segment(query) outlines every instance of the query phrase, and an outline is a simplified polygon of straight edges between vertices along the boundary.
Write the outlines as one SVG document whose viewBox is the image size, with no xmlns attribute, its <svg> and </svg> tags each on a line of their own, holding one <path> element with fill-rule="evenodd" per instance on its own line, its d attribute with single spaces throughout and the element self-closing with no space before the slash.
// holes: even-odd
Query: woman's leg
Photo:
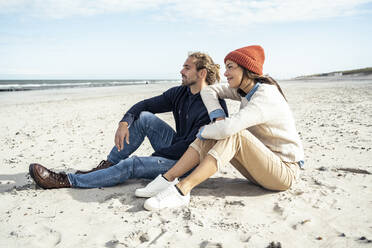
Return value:
<svg viewBox="0 0 372 248">
<path fill-rule="evenodd" d="M 259 185 L 256 180 L 252 177 L 244 166 L 239 163 L 241 162 L 237 161 L 234 157 L 230 162 L 240 173 L 241 174 L 246 178 L 253 183 L 257 185 Z"/>
<path fill-rule="evenodd" d="M 157 210 L 169 207 L 179 207 L 189 205 L 190 197 L 189 191 L 195 186 L 209 177 L 217 171 L 216 161 L 213 157 L 208 155 L 205 159 L 202 159 L 216 142 L 213 140 L 202 141 L 198 139 L 192 143 L 188 149 L 174 167 L 164 174 L 164 176 L 168 181 L 163 178 L 158 176 L 158 180 L 156 179 L 147 186 L 146 188 L 151 185 L 147 191 L 151 191 L 151 194 L 146 194 L 153 197 L 146 200 L 143 207 L 148 210 Z M 187 180 L 182 180 L 183 183 L 180 183 L 175 186 L 176 182 L 175 178 L 183 175 L 188 171 L 196 166 L 201 160 L 201 164 L 186 177 Z M 169 180 L 173 180 L 170 183 Z M 140 191 L 146 191 L 145 189 Z"/>
<path fill-rule="evenodd" d="M 283 162 L 280 158 L 269 149 L 259 140 L 247 130 L 244 130 L 223 140 L 218 141 L 216 145 L 209 151 L 209 154 L 216 158 L 218 165 L 223 165 L 230 161 L 239 170 L 241 174 L 255 183 L 260 185 L 265 188 L 271 190 L 285 190 L 289 188 L 296 177 L 297 172 L 299 168 L 296 164 Z"/>
<path fill-rule="evenodd" d="M 217 172 L 217 161 L 213 156 L 209 155 L 207 155 L 191 174 L 177 184 L 177 186 L 181 192 L 185 195 L 189 194 L 189 193 L 193 188 L 201 183 L 210 177 Z"/>
<path fill-rule="evenodd" d="M 234 166 L 238 169 L 241 174 L 253 182 L 271 190 L 286 190 L 292 185 L 292 181 L 295 180 L 296 166 L 281 161 L 279 157 L 266 147 L 266 146 L 247 130 L 242 131 L 223 140 L 217 141 L 213 147 L 209 151 L 207 156 L 193 172 L 187 177 L 177 184 L 182 193 L 187 194 L 196 186 L 211 176 L 217 171 L 219 166 L 226 164 L 232 160 Z"/>
<path fill-rule="evenodd" d="M 275 190 L 284 190 L 289 188 L 295 178 L 293 170 L 290 166 L 283 162 L 254 136 L 249 132 L 244 130 L 223 140 L 216 141 L 210 141 L 210 146 L 214 142 L 214 146 L 209 150 L 208 154 L 201 162 L 192 173 L 182 180 L 176 186 L 172 185 L 145 201 L 144 207 L 148 210 L 157 210 L 169 207 L 181 207 L 189 204 L 190 198 L 189 192 L 196 186 L 207 179 L 215 173 L 221 165 L 226 164 L 234 158 L 239 162 L 238 168 L 241 173 L 256 182 L 260 185 L 268 189 Z M 182 163 L 190 168 L 197 163 L 195 152 L 191 150 L 181 161 L 177 166 L 181 168 Z M 188 155 L 196 160 L 187 161 Z M 181 173 L 174 173 L 179 176 Z"/>
<path fill-rule="evenodd" d="M 196 139 L 190 146 L 183 155 L 173 167 L 163 175 L 168 181 L 173 181 L 174 179 L 182 176 L 189 171 L 199 164 L 201 160 L 205 157 L 210 148 L 215 144 L 215 141 L 209 140 L 203 141 L 199 139 Z"/>
</svg>

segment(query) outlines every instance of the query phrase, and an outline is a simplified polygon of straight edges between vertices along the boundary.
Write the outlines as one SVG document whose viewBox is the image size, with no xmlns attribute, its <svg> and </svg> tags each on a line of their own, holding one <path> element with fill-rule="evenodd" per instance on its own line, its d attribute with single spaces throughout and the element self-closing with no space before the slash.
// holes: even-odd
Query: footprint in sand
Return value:
<svg viewBox="0 0 372 248">
<path fill-rule="evenodd" d="M 41 227 L 34 230 L 35 235 L 34 238 L 31 238 L 30 243 L 31 243 L 30 247 L 54 247 L 61 243 L 61 233 L 57 231 L 47 227 Z"/>
<path fill-rule="evenodd" d="M 223 247 L 221 243 L 216 243 L 207 241 L 203 241 L 200 245 L 200 248 L 221 248 Z"/>
</svg>

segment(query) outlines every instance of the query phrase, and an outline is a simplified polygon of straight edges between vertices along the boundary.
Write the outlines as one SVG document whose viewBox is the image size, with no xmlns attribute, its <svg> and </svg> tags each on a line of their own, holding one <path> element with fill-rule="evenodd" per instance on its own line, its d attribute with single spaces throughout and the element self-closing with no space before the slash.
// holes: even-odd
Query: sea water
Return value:
<svg viewBox="0 0 372 248">
<path fill-rule="evenodd" d="M 178 80 L 0 80 L 0 91 L 20 91 L 31 90 L 54 89 L 63 88 L 86 87 L 99 87 L 116 86 L 127 85 L 146 84 L 150 84 L 163 83 L 176 81 Z"/>
</svg>

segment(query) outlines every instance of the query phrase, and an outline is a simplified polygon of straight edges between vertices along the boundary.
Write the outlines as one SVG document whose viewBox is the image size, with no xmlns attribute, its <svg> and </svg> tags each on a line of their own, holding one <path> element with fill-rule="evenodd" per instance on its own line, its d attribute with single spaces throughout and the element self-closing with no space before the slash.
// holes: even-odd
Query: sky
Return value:
<svg viewBox="0 0 372 248">
<path fill-rule="evenodd" d="M 180 79 L 180 71 L 189 52 L 199 51 L 208 53 L 221 67 L 221 77 L 224 72 L 223 58 L 231 51 L 249 45 L 261 45 L 265 51 L 264 73 L 280 79 L 325 72 L 372 67 L 372 0 L 195 0 L 21 0 L 0 0 L 0 79 Z"/>
</svg>

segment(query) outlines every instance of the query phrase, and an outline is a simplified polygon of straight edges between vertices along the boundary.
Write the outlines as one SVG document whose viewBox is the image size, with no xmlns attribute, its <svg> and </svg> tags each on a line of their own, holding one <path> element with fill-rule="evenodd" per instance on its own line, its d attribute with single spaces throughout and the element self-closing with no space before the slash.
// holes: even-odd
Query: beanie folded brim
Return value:
<svg viewBox="0 0 372 248">
<path fill-rule="evenodd" d="M 253 46 L 249 46 L 238 49 L 231 52 L 225 57 L 224 62 L 226 63 L 227 60 L 230 60 L 245 68 L 254 73 L 261 75 L 263 74 L 263 65 L 265 57 L 263 48 L 260 46 L 255 45 Z"/>
</svg>

